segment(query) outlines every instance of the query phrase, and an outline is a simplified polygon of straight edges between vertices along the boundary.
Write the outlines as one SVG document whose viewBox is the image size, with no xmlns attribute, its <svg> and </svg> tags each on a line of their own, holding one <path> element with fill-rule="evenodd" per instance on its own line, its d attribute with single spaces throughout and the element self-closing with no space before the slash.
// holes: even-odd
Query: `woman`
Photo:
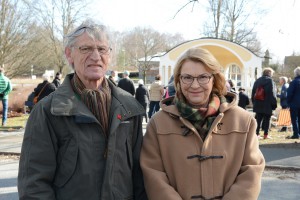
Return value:
<svg viewBox="0 0 300 200">
<path fill-rule="evenodd" d="M 294 71 L 295 78 L 294 79 L 292 82 L 291 81 L 287 90 L 287 101 L 288 105 L 290 108 L 291 119 L 293 128 L 293 134 L 292 136 L 288 136 L 287 139 L 299 139 L 300 137 L 300 66 L 298 66 Z"/>
<path fill-rule="evenodd" d="M 149 120 L 152 116 L 152 115 L 158 111 L 159 111 L 160 107 L 160 105 L 159 104 L 163 97 L 164 93 L 164 88 L 162 84 L 161 83 L 161 77 L 160 75 L 156 75 L 155 80 L 151 85 L 150 88 L 150 102 L 148 116 Z"/>
<path fill-rule="evenodd" d="M 250 113 L 237 106 L 236 95 L 228 92 L 228 96 L 233 97 L 233 102 L 227 102 L 225 95 L 226 89 L 224 76 L 221 72 L 222 68 L 216 59 L 206 49 L 189 49 L 179 60 L 174 69 L 174 73 L 176 92 L 175 96 L 161 101 L 161 110 L 150 120 L 144 138 L 141 156 L 141 166 L 143 171 L 146 191 L 150 200 L 212 199 L 240 199 L 257 200 L 260 190 L 262 173 L 265 165 L 264 158 L 258 147 L 258 140 L 255 132 L 257 123 Z"/>
</svg>

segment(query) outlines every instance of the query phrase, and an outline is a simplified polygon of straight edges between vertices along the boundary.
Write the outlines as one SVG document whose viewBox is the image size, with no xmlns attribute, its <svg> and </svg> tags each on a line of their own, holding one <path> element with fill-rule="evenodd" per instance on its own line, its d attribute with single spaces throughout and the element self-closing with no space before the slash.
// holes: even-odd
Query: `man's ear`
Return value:
<svg viewBox="0 0 300 200">
<path fill-rule="evenodd" d="M 69 64 L 72 65 L 73 63 L 72 52 L 71 48 L 67 47 L 65 49 L 65 53 L 66 59 L 67 59 Z"/>
</svg>

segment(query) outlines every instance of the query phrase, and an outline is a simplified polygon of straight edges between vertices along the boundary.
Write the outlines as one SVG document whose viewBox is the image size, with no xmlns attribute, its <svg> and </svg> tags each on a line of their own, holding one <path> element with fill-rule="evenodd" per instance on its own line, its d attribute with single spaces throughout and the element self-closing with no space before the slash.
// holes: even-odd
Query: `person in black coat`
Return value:
<svg viewBox="0 0 300 200">
<path fill-rule="evenodd" d="M 169 96 L 174 96 L 176 91 L 175 92 L 174 81 L 174 76 L 172 75 L 168 83 L 167 89 L 168 89 Z"/>
<path fill-rule="evenodd" d="M 149 90 L 144 86 L 144 82 L 141 78 L 138 82 L 139 85 L 137 89 L 136 90 L 135 97 L 140 104 L 142 105 L 145 110 L 146 111 L 147 109 L 147 107 L 149 103 Z M 144 115 L 146 122 L 148 122 L 148 120 L 147 115 L 145 111 L 145 114 Z"/>
<path fill-rule="evenodd" d="M 57 88 L 61 85 L 61 81 L 62 73 L 61 72 L 57 72 L 53 81 L 52 82 L 55 86 Z"/>
<path fill-rule="evenodd" d="M 128 71 L 124 71 L 123 76 L 123 78 L 119 81 L 117 86 L 124 90 L 128 92 L 133 96 L 135 95 L 135 89 L 133 81 L 129 78 L 130 73 Z"/>
<path fill-rule="evenodd" d="M 37 85 L 37 86 L 34 90 L 35 96 L 38 96 L 38 101 L 36 102 L 38 102 L 45 97 L 48 96 L 48 95 L 56 90 L 56 88 L 54 84 L 49 82 L 50 77 L 46 74 L 44 74 L 43 77 L 43 82 Z"/>
<path fill-rule="evenodd" d="M 261 77 L 256 80 L 253 86 L 252 91 L 251 98 L 253 105 L 253 110 L 256 114 L 257 127 L 256 132 L 257 136 L 260 137 L 259 132 L 262 123 L 263 127 L 262 128 L 264 131 L 264 139 L 269 139 L 268 133 L 270 124 L 270 119 L 272 114 L 273 113 L 271 112 L 277 108 L 276 91 L 276 87 L 275 83 L 272 78 L 274 71 L 272 68 L 265 68 Z M 262 85 L 263 91 L 263 101 L 262 98 L 258 99 L 255 94 Z"/>
<path fill-rule="evenodd" d="M 294 80 L 291 81 L 287 90 L 287 102 L 290 109 L 291 118 L 293 129 L 293 134 L 292 136 L 288 136 L 287 139 L 299 139 L 300 137 L 300 66 L 299 66 L 295 68 L 294 73 L 295 77 Z"/>
<path fill-rule="evenodd" d="M 239 106 L 244 109 L 246 109 L 246 106 L 249 105 L 250 102 L 249 99 L 248 95 L 244 93 L 245 91 L 245 89 L 241 87 L 240 89 L 239 87 L 239 97 L 238 106 Z"/>
</svg>

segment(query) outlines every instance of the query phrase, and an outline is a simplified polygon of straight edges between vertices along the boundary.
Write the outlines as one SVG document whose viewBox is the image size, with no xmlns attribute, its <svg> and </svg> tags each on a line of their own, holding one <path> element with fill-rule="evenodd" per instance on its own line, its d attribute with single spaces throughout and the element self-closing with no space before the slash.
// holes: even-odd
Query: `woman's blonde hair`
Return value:
<svg viewBox="0 0 300 200">
<path fill-rule="evenodd" d="M 225 85 L 226 83 L 225 78 L 222 72 L 223 68 L 216 59 L 208 50 L 200 48 L 194 48 L 187 50 L 179 59 L 176 64 L 174 70 L 174 84 L 176 89 L 176 93 L 177 97 L 181 97 L 182 93 L 180 85 L 180 79 L 181 71 L 183 64 L 187 61 L 191 61 L 201 63 L 205 65 L 206 69 L 207 70 L 212 73 L 213 77 L 214 77 L 213 82 L 213 86 L 212 93 L 214 93 L 218 95 L 226 95 L 227 93 L 226 87 Z"/>
</svg>

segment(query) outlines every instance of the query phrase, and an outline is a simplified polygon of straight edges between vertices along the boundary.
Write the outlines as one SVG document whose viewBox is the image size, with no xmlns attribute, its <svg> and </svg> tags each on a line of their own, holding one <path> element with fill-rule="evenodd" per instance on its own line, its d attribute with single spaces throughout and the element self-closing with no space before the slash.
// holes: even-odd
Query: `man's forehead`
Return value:
<svg viewBox="0 0 300 200">
<path fill-rule="evenodd" d="M 88 33 L 85 33 L 81 35 L 76 38 L 76 44 L 91 45 L 103 46 L 103 45 L 107 46 L 108 42 L 105 38 L 102 37 L 101 40 L 100 40 L 96 38 L 94 38 L 88 35 Z"/>
</svg>

